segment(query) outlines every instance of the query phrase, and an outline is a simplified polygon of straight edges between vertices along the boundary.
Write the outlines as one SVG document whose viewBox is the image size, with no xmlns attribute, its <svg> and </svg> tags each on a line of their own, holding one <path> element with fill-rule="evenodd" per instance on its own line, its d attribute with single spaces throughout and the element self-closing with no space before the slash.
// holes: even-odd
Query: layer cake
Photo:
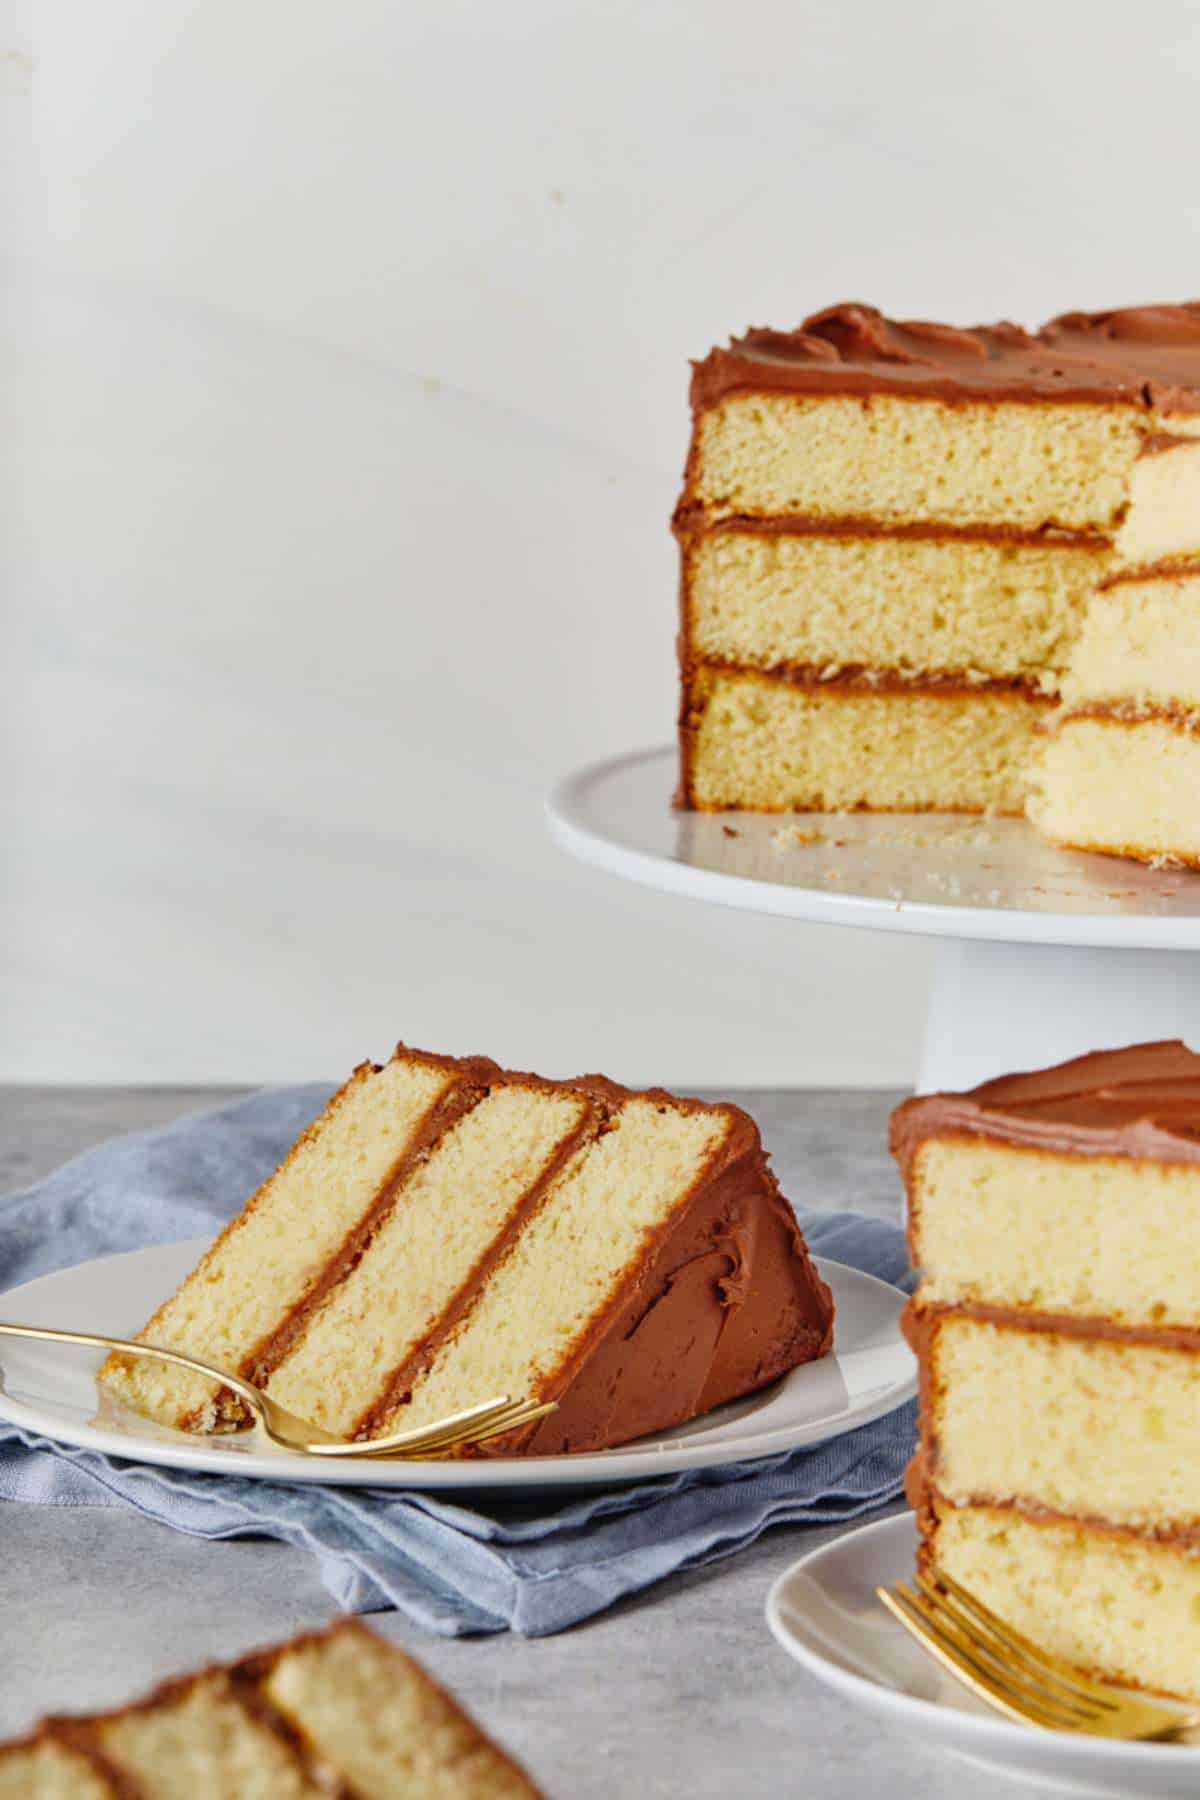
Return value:
<svg viewBox="0 0 1200 1800">
<path fill-rule="evenodd" d="M 920 1447 L 908 1474 L 925 1567 L 945 1570 L 1036 1641 L 1107 1677 L 1185 1698 L 1200 1699 L 1200 1059 L 1178 1042 L 1090 1055 L 1042 1072 L 1000 1078 L 965 1094 L 936 1094 L 906 1102 L 893 1117 L 892 1142 L 908 1192 L 910 1255 L 922 1278 L 904 1319 L 921 1368 Z"/>
<path fill-rule="evenodd" d="M 365 1440 L 429 1422 L 502 1393 L 557 1402 L 557 1412 L 523 1431 L 480 1447 L 477 1454 L 545 1454 L 602 1448 L 674 1425 L 769 1382 L 831 1346 L 833 1306 L 768 1166 L 755 1123 L 738 1108 L 625 1089 L 597 1075 L 561 1083 L 503 1070 L 486 1058 L 453 1059 L 400 1047 L 389 1064 L 359 1067 L 140 1335 L 145 1341 L 193 1354 L 260 1385 L 289 1410 L 340 1438 Z M 231 1393 L 185 1371 L 114 1354 L 100 1377 L 111 1396 L 169 1426 L 201 1432 L 238 1426 L 243 1412 Z"/>
<path fill-rule="evenodd" d="M 1154 605 L 1134 577 L 1189 574 L 1200 555 L 1200 304 L 1060 316 L 1033 334 L 1008 324 L 970 329 L 889 320 L 873 308 L 843 304 L 812 316 L 795 332 L 754 330 L 693 366 L 693 435 L 675 525 L 681 548 L 681 805 L 700 809 L 1021 811 L 1057 700 L 1071 684 L 1074 653 L 1101 584 L 1125 575 L 1127 608 Z M 1040 786 L 1043 828 L 1061 834 L 1059 729 Z M 1178 694 L 1166 705 L 1143 692 L 1136 722 L 1164 726 L 1192 745 Z M 1126 688 L 1101 702 L 1126 718 Z"/>
<path fill-rule="evenodd" d="M 538 1789 L 413 1660 L 353 1620 L 273 1649 L 166 1684 L 138 1702 L 107 1714 L 47 1719 L 28 1738 L 0 1746 L 0 1795 L 6 1800 L 226 1800 L 299 1800 L 319 1794 L 335 1800 L 538 1800 Z"/>
</svg>

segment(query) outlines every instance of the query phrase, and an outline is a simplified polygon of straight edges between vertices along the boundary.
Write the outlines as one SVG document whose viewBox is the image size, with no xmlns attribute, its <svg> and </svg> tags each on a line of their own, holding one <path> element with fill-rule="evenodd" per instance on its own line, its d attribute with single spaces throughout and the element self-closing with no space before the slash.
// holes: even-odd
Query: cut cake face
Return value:
<svg viewBox="0 0 1200 1800">
<path fill-rule="evenodd" d="M 384 1068 L 361 1067 L 145 1328 L 144 1340 L 196 1355 L 261 1386 L 291 1412 L 340 1438 L 365 1440 L 425 1424 L 501 1393 L 555 1402 L 556 1412 L 524 1431 L 476 1448 L 482 1454 L 548 1454 L 605 1447 L 682 1422 L 824 1353 L 831 1341 L 832 1303 L 767 1166 L 755 1125 L 740 1109 L 627 1090 L 596 1076 L 560 1084 L 503 1070 L 484 1059 L 434 1057 L 402 1048 Z M 100 1375 L 110 1395 L 167 1425 L 201 1431 L 239 1423 L 239 1403 L 213 1383 L 148 1361 L 114 1355 Z"/>
<path fill-rule="evenodd" d="M 904 1319 L 920 1368 L 920 1444 L 907 1481 L 920 1526 L 922 1566 L 945 1571 L 1046 1647 L 1111 1678 L 1186 1698 L 1200 1698 L 1200 1058 L 1177 1042 L 1088 1055 L 1047 1071 L 998 1078 L 968 1093 L 929 1095 L 905 1103 L 893 1117 L 892 1142 L 908 1191 L 910 1253 L 922 1279 Z"/>
<path fill-rule="evenodd" d="M 1025 810 L 1058 841 L 1189 861 L 1200 841 L 1200 810 L 1169 799 L 1171 784 L 1191 779 L 1192 719 L 1182 693 L 1152 694 L 1141 668 L 1140 738 L 1127 775 L 1129 690 L 1090 704 L 1088 724 L 1051 704 L 1089 679 L 1072 661 L 1081 638 L 1095 647 L 1103 616 L 1089 633 L 1095 599 L 1114 578 L 1193 575 L 1200 566 L 1200 304 L 1061 316 L 1033 335 L 1009 324 L 969 329 L 889 320 L 869 306 L 841 305 L 811 316 L 796 332 L 752 331 L 694 366 L 693 435 L 676 524 L 681 550 L 681 805 L 706 810 Z M 1155 611 L 1155 594 L 1137 584 L 1125 598 L 1125 612 Z M 1104 733 L 1094 711 L 1113 705 L 1125 728 Z M 1101 825 L 1112 776 L 1118 789 L 1113 831 Z"/>
</svg>

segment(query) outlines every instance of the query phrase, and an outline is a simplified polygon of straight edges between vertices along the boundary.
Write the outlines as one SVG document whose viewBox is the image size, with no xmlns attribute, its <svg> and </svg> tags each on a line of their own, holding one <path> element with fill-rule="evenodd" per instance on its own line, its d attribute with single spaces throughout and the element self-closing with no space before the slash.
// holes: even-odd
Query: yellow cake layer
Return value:
<svg viewBox="0 0 1200 1800">
<path fill-rule="evenodd" d="M 952 1314 L 936 1321 L 929 1346 L 935 1482 L 940 1493 L 956 1503 L 977 1499 L 1022 1501 L 1140 1529 L 1192 1527 L 1200 1522 L 1200 1355 L 1183 1349 L 1011 1328 Z"/>
<path fill-rule="evenodd" d="M 1172 424 L 1172 431 L 1196 438 L 1195 443 L 1179 442 L 1167 452 L 1139 457 L 1130 472 L 1127 511 L 1116 536 L 1117 560 L 1131 566 L 1200 554 L 1200 434 L 1200 424 L 1194 418 L 1183 426 Z"/>
<path fill-rule="evenodd" d="M 370 1251 L 313 1316 L 299 1341 L 270 1377 L 267 1391 L 288 1409 L 338 1435 L 349 1435 L 361 1415 L 381 1396 L 390 1373 L 415 1349 L 472 1273 L 525 1194 L 590 1113 L 587 1099 L 572 1092 L 499 1084 L 440 1140 L 402 1188 L 393 1210 L 372 1241 Z"/>
<path fill-rule="evenodd" d="M 685 617 L 691 652 L 699 658 L 753 667 L 806 666 L 833 673 L 845 666 L 862 666 L 914 673 L 941 670 L 992 678 L 1032 677 L 1048 692 L 1056 691 L 1094 588 L 1113 560 L 1106 549 L 1062 543 L 1031 545 L 981 539 L 765 533 L 715 529 L 685 549 Z"/>
<path fill-rule="evenodd" d="M 1046 525 L 1111 534 L 1121 525 L 1128 503 L 1132 472 L 1147 429 L 1163 429 L 1165 421 L 1149 421 L 1135 408 L 1120 405 L 987 403 L 953 405 L 931 398 L 770 395 L 751 393 L 730 395 L 696 418 L 690 495 L 714 516 L 861 518 L 886 523 L 997 524 L 1032 530 Z"/>
<path fill-rule="evenodd" d="M 690 804 L 701 808 L 742 807 L 758 810 L 945 810 L 1021 812 L 1025 793 L 1025 774 L 1044 707 L 1024 691 L 907 690 L 874 692 L 855 688 L 809 687 L 751 672 L 700 669 L 692 682 L 689 712 Z"/>
<path fill-rule="evenodd" d="M 1047 735 L 1030 773 L 1029 816 L 1038 829 L 1054 842 L 1072 848 L 1108 851 L 1145 861 L 1173 861 L 1189 865 L 1200 864 L 1200 734 L 1163 719 L 1147 718 L 1135 722 L 1067 715 Z"/>
<path fill-rule="evenodd" d="M 360 1069 L 182 1285 L 139 1334 L 143 1339 L 234 1371 L 312 1289 L 351 1230 L 359 1224 L 433 1110 L 461 1079 L 459 1071 L 408 1056 L 392 1060 L 380 1070 Z M 115 1356 L 105 1363 L 100 1380 L 112 1395 L 165 1424 L 178 1425 L 194 1413 L 202 1429 L 213 1429 L 216 1387 L 202 1377 L 142 1358 L 130 1364 Z"/>
<path fill-rule="evenodd" d="M 1006 1510 L 977 1506 L 940 1506 L 931 1545 L 933 1562 L 1044 1648 L 1111 1679 L 1186 1699 L 1200 1700 L 1200 1553 L 1069 1524 L 1033 1522 Z"/>
<path fill-rule="evenodd" d="M 1200 711 L 1200 563 L 1185 570 L 1121 581 L 1096 593 L 1072 653 L 1069 672 L 1061 691 L 1067 707 L 1099 702 L 1130 703 L 1137 706 L 1179 706 Z"/>
<path fill-rule="evenodd" d="M 1118 1325 L 1200 1328 L 1200 1167 L 1112 1157 L 1066 1156 L 967 1137 L 927 1140 L 914 1155 L 909 1191 L 912 1261 L 922 1271 L 921 1298 L 930 1304 L 976 1303 L 1108 1319 Z"/>
<path fill-rule="evenodd" d="M 542 1397 L 582 1345 L 599 1314 L 616 1298 L 654 1235 L 666 1225 L 677 1205 L 731 1130 L 730 1118 L 722 1112 L 688 1110 L 657 1099 L 634 1097 L 621 1103 L 604 1134 L 581 1150 L 552 1185 L 547 1198 L 424 1377 L 418 1380 L 397 1424 L 414 1427 L 498 1394 Z"/>
<path fill-rule="evenodd" d="M 86 1757 L 67 1746 L 51 1739 L 42 1738 L 28 1743 L 0 1748 L 0 1800 L 114 1800 L 114 1787 L 94 1770 Z"/>
<path fill-rule="evenodd" d="M 347 1779 L 359 1800 L 517 1800 L 536 1800 L 536 1791 L 521 1771 L 480 1734 L 458 1707 L 416 1666 L 368 1631 L 344 1628 L 285 1652 L 264 1681 L 264 1695 L 283 1717 L 299 1729 L 317 1756 Z"/>
<path fill-rule="evenodd" d="M 227 1678 L 220 1672 L 196 1680 L 175 1696 L 98 1720 L 93 1728 L 104 1755 L 135 1780 L 142 1800 L 237 1800 L 300 1800 L 329 1791 L 306 1775 L 300 1761 L 278 1734 L 256 1720 L 231 1692 Z"/>
</svg>

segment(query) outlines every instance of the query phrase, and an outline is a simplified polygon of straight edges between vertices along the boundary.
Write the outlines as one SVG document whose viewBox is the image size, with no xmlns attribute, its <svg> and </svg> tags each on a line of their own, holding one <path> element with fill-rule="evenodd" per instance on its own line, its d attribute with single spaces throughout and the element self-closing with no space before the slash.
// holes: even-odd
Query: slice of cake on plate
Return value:
<svg viewBox="0 0 1200 1800">
<path fill-rule="evenodd" d="M 833 1307 L 767 1163 L 755 1124 L 740 1108 L 624 1089 L 598 1075 L 561 1083 L 503 1070 L 487 1059 L 438 1057 L 400 1047 L 389 1064 L 359 1068 L 140 1334 L 145 1341 L 193 1354 L 260 1385 L 287 1409 L 340 1438 L 365 1440 L 429 1422 L 500 1394 L 556 1402 L 557 1411 L 523 1431 L 478 1447 L 481 1454 L 546 1454 L 608 1447 L 676 1424 L 763 1385 L 830 1348 Z M 100 1377 L 110 1395 L 165 1424 L 196 1432 L 238 1425 L 242 1413 L 230 1392 L 185 1371 L 114 1354 Z"/>
<path fill-rule="evenodd" d="M 908 1480 L 921 1531 L 921 1564 L 950 1574 L 1037 1642 L 1107 1677 L 1185 1698 L 1200 1699 L 1200 1058 L 1178 1043 L 1159 1043 L 1088 1056 L 1038 1073 L 1003 1077 L 965 1094 L 936 1094 L 906 1102 L 893 1117 L 892 1144 L 908 1187 L 910 1254 L 922 1277 L 905 1319 L 921 1368 L 920 1446 Z"/>
<path fill-rule="evenodd" d="M 754 330 L 695 365 L 692 384 L 693 434 L 676 526 L 681 548 L 681 805 L 703 810 L 1023 810 L 1031 769 L 1099 584 L 1118 572 L 1200 559 L 1200 306 L 1150 307 L 1056 319 L 1034 334 L 1008 324 L 962 330 L 942 324 L 890 321 L 872 307 L 844 304 L 813 315 L 793 332 Z"/>
<path fill-rule="evenodd" d="M 30 1738 L 0 1746 L 0 1796 L 17 1800 L 225 1800 L 298 1800 L 319 1794 L 339 1800 L 538 1800 L 538 1791 L 522 1770 L 491 1742 L 413 1659 L 352 1620 L 253 1656 L 167 1683 L 143 1700 L 105 1714 L 48 1719 Z"/>
</svg>

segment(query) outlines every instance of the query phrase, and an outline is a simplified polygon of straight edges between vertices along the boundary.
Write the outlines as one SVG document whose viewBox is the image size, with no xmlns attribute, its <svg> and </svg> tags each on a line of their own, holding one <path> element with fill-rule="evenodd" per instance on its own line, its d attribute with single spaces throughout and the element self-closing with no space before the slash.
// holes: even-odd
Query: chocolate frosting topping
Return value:
<svg viewBox="0 0 1200 1800">
<path fill-rule="evenodd" d="M 1051 1152 L 1116 1156 L 1174 1163 L 1200 1163 L 1200 1057 L 1176 1039 L 1093 1053 L 1041 1071 L 1001 1076 L 963 1094 L 941 1093 L 909 1099 L 893 1114 L 890 1131 L 891 1148 L 906 1176 L 918 1147 L 929 1137 L 968 1134 Z"/>
<path fill-rule="evenodd" d="M 1120 402 L 1167 413 L 1200 411 L 1200 300 L 1176 305 L 1153 305 L 1092 314 L 1070 313 L 1054 318 L 1033 334 L 1010 322 L 964 329 L 934 322 L 890 320 L 874 307 L 846 302 L 813 314 L 792 332 L 755 328 L 693 365 L 692 404 L 699 411 L 737 390 L 866 394 L 881 392 L 932 397 L 948 401 L 981 400 Z"/>
</svg>

